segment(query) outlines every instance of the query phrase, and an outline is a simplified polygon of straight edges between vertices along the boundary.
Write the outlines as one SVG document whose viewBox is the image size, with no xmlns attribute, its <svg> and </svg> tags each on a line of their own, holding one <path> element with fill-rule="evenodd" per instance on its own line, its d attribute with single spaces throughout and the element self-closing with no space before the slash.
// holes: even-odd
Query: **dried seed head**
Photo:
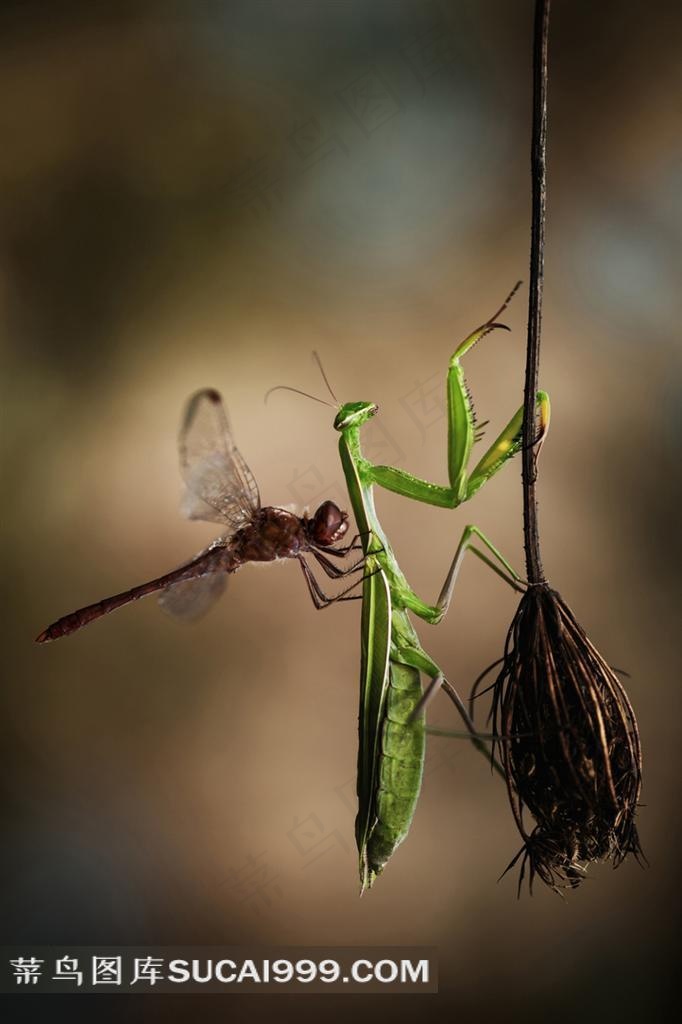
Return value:
<svg viewBox="0 0 682 1024">
<path fill-rule="evenodd" d="M 626 694 L 614 672 L 599 654 L 559 594 L 544 584 L 526 589 L 508 633 L 502 667 L 493 688 L 493 727 L 504 768 L 511 805 L 524 845 L 510 867 L 521 858 L 520 886 L 528 865 L 530 886 L 536 874 L 553 889 L 579 885 L 588 862 L 610 860 L 617 867 L 629 853 L 642 858 L 634 817 L 641 789 L 641 749 L 635 716 Z M 524 807 L 532 814 L 536 825 L 528 834 L 523 821 Z"/>
</svg>

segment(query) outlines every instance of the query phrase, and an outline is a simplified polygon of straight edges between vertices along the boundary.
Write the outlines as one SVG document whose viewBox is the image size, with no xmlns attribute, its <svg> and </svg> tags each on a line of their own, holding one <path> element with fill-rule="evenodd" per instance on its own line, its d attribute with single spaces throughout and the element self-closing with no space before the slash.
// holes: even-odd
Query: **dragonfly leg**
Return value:
<svg viewBox="0 0 682 1024">
<path fill-rule="evenodd" d="M 346 556 L 350 551 L 362 549 L 362 544 L 359 542 L 362 537 L 367 536 L 373 532 L 369 530 L 355 534 L 349 543 L 343 546 L 329 547 L 323 549 L 326 554 L 341 558 Z"/>
<path fill-rule="evenodd" d="M 333 579 L 343 578 L 364 567 L 365 561 L 364 557 L 360 559 L 348 568 L 344 569 L 338 567 L 332 563 L 323 555 L 319 552 L 313 549 L 311 553 L 316 560 L 322 567 L 326 574 Z"/>
<path fill-rule="evenodd" d="M 321 610 L 338 601 L 354 600 L 358 600 L 362 599 L 363 594 L 351 595 L 348 593 L 364 581 L 364 575 L 339 594 L 332 597 L 326 595 L 315 578 L 309 566 L 303 557 L 299 557 L 299 561 L 308 587 L 311 598 L 317 610 Z"/>
</svg>

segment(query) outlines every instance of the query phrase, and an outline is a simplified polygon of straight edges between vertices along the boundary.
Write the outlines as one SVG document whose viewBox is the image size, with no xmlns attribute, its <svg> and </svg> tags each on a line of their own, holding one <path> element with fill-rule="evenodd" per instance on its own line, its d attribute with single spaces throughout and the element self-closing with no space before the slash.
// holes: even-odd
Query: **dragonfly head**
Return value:
<svg viewBox="0 0 682 1024">
<path fill-rule="evenodd" d="M 348 529 L 348 515 L 333 502 L 329 500 L 321 504 L 308 524 L 308 532 L 314 543 L 323 547 L 329 547 L 341 539 L 346 533 Z"/>
<path fill-rule="evenodd" d="M 334 421 L 334 428 L 338 431 L 342 431 L 351 426 L 359 426 L 374 416 L 378 411 L 378 407 L 376 404 L 367 402 L 353 402 L 345 404 L 341 407 Z"/>
</svg>

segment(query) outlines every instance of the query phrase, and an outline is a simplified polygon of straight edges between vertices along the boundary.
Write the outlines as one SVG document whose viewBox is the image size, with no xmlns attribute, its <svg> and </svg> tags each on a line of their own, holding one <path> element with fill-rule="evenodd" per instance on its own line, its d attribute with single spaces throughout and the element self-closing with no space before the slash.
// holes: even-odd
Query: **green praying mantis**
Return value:
<svg viewBox="0 0 682 1024">
<path fill-rule="evenodd" d="M 412 612 L 429 624 L 438 624 L 446 614 L 465 553 L 470 550 L 516 590 L 523 590 L 523 581 L 483 532 L 471 523 L 464 528 L 436 604 L 425 603 L 408 584 L 378 518 L 374 502 L 374 485 L 420 502 L 451 509 L 470 499 L 522 446 L 523 406 L 519 409 L 470 473 L 467 466 L 479 432 L 460 360 L 483 336 L 504 325 L 497 322 L 516 289 L 495 314 L 462 342 L 451 357 L 447 377 L 448 456 L 448 485 L 433 484 L 394 467 L 372 464 L 362 455 L 361 429 L 379 411 L 373 402 L 351 402 L 340 407 L 333 426 L 340 433 L 339 448 L 345 479 L 366 558 L 366 570 L 362 583 L 361 662 L 356 837 L 360 861 L 361 893 L 370 888 L 410 829 L 421 785 L 425 752 L 424 705 L 441 685 L 458 707 L 473 743 L 489 758 L 488 748 L 476 732 L 465 706 L 442 670 L 423 648 L 407 612 Z M 537 391 L 538 420 L 542 437 L 548 428 L 550 409 L 548 394 Z M 421 673 L 431 681 L 423 693 Z"/>
</svg>

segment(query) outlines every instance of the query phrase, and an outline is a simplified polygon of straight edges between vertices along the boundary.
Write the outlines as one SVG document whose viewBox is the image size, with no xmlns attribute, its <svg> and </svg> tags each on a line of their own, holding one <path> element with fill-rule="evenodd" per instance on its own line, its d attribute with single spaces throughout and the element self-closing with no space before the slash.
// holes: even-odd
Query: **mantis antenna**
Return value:
<svg viewBox="0 0 682 1024">
<path fill-rule="evenodd" d="M 266 404 L 269 397 L 274 391 L 285 390 L 301 395 L 326 406 L 333 408 L 332 403 L 294 387 L 286 385 L 278 385 L 269 389 L 265 394 L 264 401 Z"/>
<path fill-rule="evenodd" d="M 324 369 L 319 355 L 317 351 L 313 349 L 312 355 L 313 359 L 317 365 L 328 390 L 330 394 L 337 406 L 340 404 L 330 384 Z"/>
<path fill-rule="evenodd" d="M 298 388 L 286 385 L 278 385 L 271 388 L 266 392 L 264 399 L 265 403 L 273 392 L 280 390 L 286 390 L 303 396 L 329 407 L 338 407 L 339 403 L 332 389 L 324 369 L 319 354 L 313 349 L 312 356 L 314 361 L 319 369 L 327 389 L 334 401 L 335 405 L 319 397 L 313 395 Z"/>
</svg>

